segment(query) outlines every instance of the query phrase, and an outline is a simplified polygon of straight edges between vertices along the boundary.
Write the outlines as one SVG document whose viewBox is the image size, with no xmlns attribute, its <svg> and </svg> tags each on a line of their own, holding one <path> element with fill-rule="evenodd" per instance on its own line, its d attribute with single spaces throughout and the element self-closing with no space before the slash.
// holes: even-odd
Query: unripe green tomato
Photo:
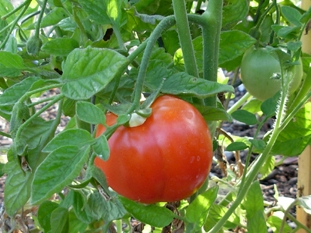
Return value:
<svg viewBox="0 0 311 233">
<path fill-rule="evenodd" d="M 265 48 L 252 48 L 244 54 L 241 64 L 241 78 L 245 87 L 248 92 L 256 98 L 263 101 L 274 96 L 281 88 L 281 78 L 272 78 L 277 74 L 281 74 L 281 66 L 278 58 L 276 54 L 272 51 Z M 301 64 L 292 67 L 294 76 L 292 81 L 290 85 L 290 93 L 296 91 L 300 84 L 303 74 L 303 69 L 301 59 L 299 60 Z"/>
</svg>

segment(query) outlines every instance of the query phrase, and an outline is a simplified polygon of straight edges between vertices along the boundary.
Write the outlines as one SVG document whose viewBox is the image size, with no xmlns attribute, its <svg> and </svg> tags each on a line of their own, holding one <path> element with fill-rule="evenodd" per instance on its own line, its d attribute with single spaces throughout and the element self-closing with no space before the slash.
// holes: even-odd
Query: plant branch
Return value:
<svg viewBox="0 0 311 233">
<path fill-rule="evenodd" d="M 240 184 L 239 192 L 236 199 L 228 210 L 225 214 L 220 220 L 208 233 L 215 233 L 219 231 L 233 212 L 240 204 L 247 193 L 251 185 L 256 178 L 261 168 L 269 157 L 273 146 L 282 130 L 280 126 L 283 126 L 285 122 L 283 122 L 284 117 L 284 113 L 286 108 L 287 94 L 286 90 L 285 92 L 281 92 L 281 95 L 279 105 L 277 109 L 276 116 L 275 127 L 271 134 L 270 138 L 263 152 L 255 162 L 248 172 L 245 176 L 244 182 Z M 297 113 L 299 109 L 295 109 Z"/>
<path fill-rule="evenodd" d="M 183 55 L 186 72 L 191 75 L 199 78 L 198 71 L 192 41 L 189 26 L 186 7 L 185 0 L 173 0 L 173 2 L 174 14 L 176 19 L 176 23 L 179 39 L 180 42 Z"/>
<path fill-rule="evenodd" d="M 144 81 L 147 71 L 148 64 L 154 45 L 157 41 L 157 39 L 161 36 L 162 32 L 166 30 L 175 24 L 175 17 L 173 16 L 169 16 L 165 18 L 164 18 L 156 27 L 150 36 L 147 43 L 142 59 L 136 83 L 135 88 L 134 98 L 132 106 L 128 109 L 127 113 L 131 113 L 132 112 L 139 107 L 141 94 L 143 89 L 143 85 Z"/>
<path fill-rule="evenodd" d="M 220 36 L 222 20 L 222 14 L 223 0 L 210 0 L 207 7 L 206 11 L 202 15 L 206 22 L 206 25 L 203 26 L 203 58 L 204 62 L 203 67 L 203 78 L 207 80 L 217 82 L 218 60 L 219 55 Z M 211 106 L 216 106 L 216 96 L 206 98 L 206 105 Z"/>
<path fill-rule="evenodd" d="M 22 4 L 24 8 L 23 9 L 19 14 L 14 20 L 12 23 L 12 25 L 9 32 L 7 34 L 5 38 L 2 42 L 0 46 L 0 50 L 1 49 L 4 47 L 8 40 L 11 34 L 14 29 L 15 26 L 24 14 L 28 8 L 29 4 L 30 6 L 31 0 L 28 0 L 26 1 Z"/>
<path fill-rule="evenodd" d="M 46 8 L 47 2 L 47 0 L 44 0 L 42 6 L 42 8 L 39 15 L 36 26 L 35 33 L 35 37 L 39 38 L 40 28 L 41 22 Z"/>
</svg>

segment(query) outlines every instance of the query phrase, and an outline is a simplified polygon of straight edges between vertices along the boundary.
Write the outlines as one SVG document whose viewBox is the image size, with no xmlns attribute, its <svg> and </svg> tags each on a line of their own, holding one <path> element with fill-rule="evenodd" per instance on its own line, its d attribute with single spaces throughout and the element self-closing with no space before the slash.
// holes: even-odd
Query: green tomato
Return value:
<svg viewBox="0 0 311 233">
<path fill-rule="evenodd" d="M 281 74 L 281 66 L 278 58 L 276 54 L 272 51 L 265 48 L 252 48 L 244 54 L 241 64 L 241 78 L 245 87 L 248 92 L 256 98 L 263 101 L 274 96 L 281 88 L 281 79 L 276 77 L 276 75 Z M 301 64 L 293 66 L 293 79 L 290 85 L 290 94 L 297 90 L 301 82 L 302 77 L 303 73 L 303 69 L 301 60 L 299 60 Z"/>
</svg>

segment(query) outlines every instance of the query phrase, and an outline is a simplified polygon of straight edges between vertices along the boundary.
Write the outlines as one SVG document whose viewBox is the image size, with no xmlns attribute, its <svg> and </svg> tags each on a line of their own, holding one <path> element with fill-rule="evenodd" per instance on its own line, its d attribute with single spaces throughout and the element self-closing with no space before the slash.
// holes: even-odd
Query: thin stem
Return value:
<svg viewBox="0 0 311 233">
<path fill-rule="evenodd" d="M 307 233 L 311 233 L 311 229 L 310 229 L 298 221 L 296 221 L 298 220 L 289 213 L 286 213 L 286 215 L 291 221 L 296 222 L 294 223 L 298 226 L 296 227 L 299 228 L 304 229 Z"/>
<path fill-rule="evenodd" d="M 161 36 L 162 32 L 166 30 L 175 24 L 175 17 L 173 16 L 168 16 L 161 21 L 154 30 L 150 36 L 148 40 L 146 48 L 143 55 L 136 83 L 135 88 L 134 98 L 132 106 L 128 109 L 127 113 L 130 113 L 137 108 L 138 108 L 143 87 L 144 80 L 147 72 L 148 63 L 155 43 L 156 43 L 158 38 Z"/>
<path fill-rule="evenodd" d="M 35 37 L 39 38 L 40 31 L 40 27 L 43 16 L 46 8 L 47 2 L 47 0 L 44 0 L 42 6 L 42 8 L 39 15 L 36 26 L 35 33 Z"/>
<path fill-rule="evenodd" d="M 283 112 L 285 112 L 286 106 L 287 96 L 287 92 L 282 92 L 279 105 L 276 116 L 275 127 L 271 134 L 270 138 L 263 152 L 255 162 L 251 168 L 246 175 L 244 183 L 241 184 L 236 200 L 233 202 L 231 206 L 225 214 L 220 220 L 208 233 L 215 233 L 219 231 L 233 212 L 240 204 L 247 193 L 251 185 L 257 176 L 259 171 L 269 157 L 273 146 L 282 130 L 281 128 L 284 124 L 283 120 L 284 116 Z"/>
<path fill-rule="evenodd" d="M 31 103 L 26 106 L 30 107 L 33 107 L 37 105 L 51 100 L 54 99 L 54 96 L 46 98 L 40 100 L 36 102 Z"/>
<path fill-rule="evenodd" d="M 146 47 L 148 39 L 147 39 L 135 50 L 127 57 L 128 61 L 128 64 L 127 62 L 126 67 L 136 59 L 136 58 Z M 111 94 L 109 99 L 109 103 L 110 105 L 113 101 L 118 88 L 121 77 L 121 74 L 120 74 L 117 79 Z M 123 73 L 123 70 L 122 71 Z"/>
<path fill-rule="evenodd" d="M 23 102 L 27 100 L 30 96 L 39 92 L 41 92 L 52 89 L 53 88 L 60 87 L 63 85 L 61 84 L 51 84 L 53 85 L 49 85 L 41 88 L 36 89 L 32 91 L 27 92 L 27 93 L 20 98 L 19 102 Z"/>
<path fill-rule="evenodd" d="M 24 8 L 23 9 L 15 19 L 13 22 L 9 32 L 7 34 L 5 38 L 0 46 L 0 50 L 1 49 L 4 47 L 8 40 L 11 34 L 14 29 L 15 26 L 22 16 L 23 16 L 31 2 L 31 0 L 27 0 L 23 5 Z"/>
<path fill-rule="evenodd" d="M 251 94 L 250 94 L 247 92 L 246 92 L 243 97 L 242 97 L 229 109 L 228 109 L 227 113 L 230 114 L 231 114 L 243 105 L 251 96 Z"/>
<path fill-rule="evenodd" d="M 0 130 L 0 135 L 8 138 L 12 138 L 11 135 L 4 132 L 1 132 Z"/>
<path fill-rule="evenodd" d="M 123 42 L 122 36 L 118 27 L 113 25 L 113 30 L 116 36 L 118 43 L 120 49 L 124 51 L 126 51 L 126 49 L 124 45 L 124 40 Z"/>
<path fill-rule="evenodd" d="M 183 55 L 185 67 L 187 73 L 196 77 L 199 77 L 198 72 L 192 41 L 189 26 L 186 7 L 185 0 L 173 0 L 174 16 L 175 14 L 177 29 Z"/>
<path fill-rule="evenodd" d="M 228 107 L 231 97 L 233 93 L 229 92 L 224 104 L 224 109 L 228 109 Z M 234 75 L 231 83 L 234 84 L 236 81 L 238 77 L 239 71 L 239 69 L 236 69 L 234 73 Z"/>
<path fill-rule="evenodd" d="M 198 12 L 200 9 L 202 4 L 202 0 L 198 0 L 197 3 L 196 7 L 195 12 Z"/>
<path fill-rule="evenodd" d="M 30 4 L 31 0 L 28 0 L 24 2 L 15 8 L 11 11 L 1 17 L 1 20 L 5 20 L 12 15 L 18 11 L 25 6 Z"/>
</svg>

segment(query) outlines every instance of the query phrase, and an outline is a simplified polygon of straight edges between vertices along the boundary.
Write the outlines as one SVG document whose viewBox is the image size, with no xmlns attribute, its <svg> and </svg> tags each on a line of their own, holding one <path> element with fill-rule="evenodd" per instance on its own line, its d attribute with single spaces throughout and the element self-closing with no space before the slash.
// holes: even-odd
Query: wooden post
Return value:
<svg viewBox="0 0 311 233">
<path fill-rule="evenodd" d="M 298 184 L 297 197 L 311 195 L 311 148 L 309 145 L 299 157 L 298 164 Z M 296 216 L 297 220 L 306 226 L 310 229 L 311 229 L 311 215 L 308 215 L 302 208 L 298 207 L 296 209 Z M 302 37 L 302 51 L 305 53 L 311 54 L 311 34 L 310 30 L 309 32 L 306 36 L 304 32 L 304 35 Z M 307 10 L 311 7 L 311 0 L 302 0 L 301 7 L 302 9 Z M 299 233 L 305 233 L 306 231 L 302 229 L 301 229 L 296 232 Z"/>
</svg>

